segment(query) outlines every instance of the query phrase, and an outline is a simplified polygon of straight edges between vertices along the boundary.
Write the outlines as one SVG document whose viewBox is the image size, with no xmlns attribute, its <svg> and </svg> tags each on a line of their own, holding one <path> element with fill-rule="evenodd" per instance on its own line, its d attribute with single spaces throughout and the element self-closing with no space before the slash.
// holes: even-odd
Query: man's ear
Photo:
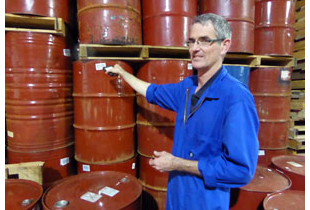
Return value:
<svg viewBox="0 0 310 210">
<path fill-rule="evenodd" d="M 221 44 L 222 46 L 221 55 L 225 56 L 229 49 L 231 45 L 231 40 L 229 39 L 225 39 Z"/>
</svg>

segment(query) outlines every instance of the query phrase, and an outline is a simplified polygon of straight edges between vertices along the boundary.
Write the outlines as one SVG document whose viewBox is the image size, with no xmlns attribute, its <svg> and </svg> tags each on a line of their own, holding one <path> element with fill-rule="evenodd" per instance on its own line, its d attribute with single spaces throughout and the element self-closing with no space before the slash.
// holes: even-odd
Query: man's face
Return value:
<svg viewBox="0 0 310 210">
<path fill-rule="evenodd" d="M 212 42 L 208 43 L 209 42 L 200 42 L 200 44 L 199 45 L 197 41 L 191 46 L 189 46 L 189 50 L 191 57 L 192 62 L 192 66 L 198 70 L 207 68 L 208 69 L 222 61 L 221 52 L 222 54 L 222 46 L 221 41 Z M 192 27 L 190 31 L 189 40 L 193 40 L 191 41 L 197 40 L 203 41 L 204 40 L 212 40 L 217 39 L 213 25 L 210 23 L 206 25 L 202 25 L 199 23 L 195 23 Z"/>
</svg>

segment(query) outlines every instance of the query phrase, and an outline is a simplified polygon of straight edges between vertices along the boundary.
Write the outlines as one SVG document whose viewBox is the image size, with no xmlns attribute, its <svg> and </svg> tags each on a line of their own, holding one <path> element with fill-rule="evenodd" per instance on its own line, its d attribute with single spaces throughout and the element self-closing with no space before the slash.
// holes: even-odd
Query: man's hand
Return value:
<svg viewBox="0 0 310 210">
<path fill-rule="evenodd" d="M 164 151 L 160 152 L 154 151 L 154 154 L 155 158 L 150 160 L 149 163 L 150 165 L 161 172 L 168 172 L 176 169 L 173 167 L 175 159 L 175 158 L 176 157 L 169 153 Z"/>
</svg>

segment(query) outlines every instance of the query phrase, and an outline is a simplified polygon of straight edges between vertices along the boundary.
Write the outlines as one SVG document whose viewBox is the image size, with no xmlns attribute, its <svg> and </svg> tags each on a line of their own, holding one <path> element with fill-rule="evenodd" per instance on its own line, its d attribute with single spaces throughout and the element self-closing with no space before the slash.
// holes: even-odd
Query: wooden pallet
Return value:
<svg viewBox="0 0 310 210">
<path fill-rule="evenodd" d="M 305 149 L 303 149 L 297 150 L 292 148 L 288 148 L 288 150 L 287 148 L 288 154 L 297 155 L 305 155 Z"/>
<path fill-rule="evenodd" d="M 16 178 L 30 180 L 34 181 L 42 185 L 43 181 L 43 175 L 42 171 L 43 171 L 44 162 L 40 161 L 35 161 L 37 162 L 28 162 L 16 164 L 6 164 L 5 166 L 5 170 L 6 178 Z"/>
<path fill-rule="evenodd" d="M 111 45 L 89 44 L 80 44 L 79 49 L 79 59 L 82 60 L 107 59 L 114 60 L 151 60 L 174 59 L 179 59 L 186 60 L 190 61 L 190 56 L 187 47 L 175 47 L 161 46 L 139 45 Z M 244 54 L 228 53 L 224 60 L 224 64 L 231 65 L 240 65 L 252 67 L 282 66 L 286 67 L 290 67 L 295 65 L 295 61 L 293 57 L 273 56 L 252 55 Z"/>
<path fill-rule="evenodd" d="M 289 139 L 289 148 L 296 150 L 304 150 L 305 148 L 305 139 Z"/>
<path fill-rule="evenodd" d="M 62 18 L 52 17 L 43 17 L 27 15 L 18 15 L 5 13 L 5 31 L 27 31 L 41 33 L 49 33 L 58 35 L 65 36 L 66 33 L 65 24 Z"/>
<path fill-rule="evenodd" d="M 289 131 L 289 138 L 292 139 L 301 140 L 305 140 L 305 126 L 301 126 L 303 125 L 299 126 L 295 126 L 290 128 Z"/>
</svg>

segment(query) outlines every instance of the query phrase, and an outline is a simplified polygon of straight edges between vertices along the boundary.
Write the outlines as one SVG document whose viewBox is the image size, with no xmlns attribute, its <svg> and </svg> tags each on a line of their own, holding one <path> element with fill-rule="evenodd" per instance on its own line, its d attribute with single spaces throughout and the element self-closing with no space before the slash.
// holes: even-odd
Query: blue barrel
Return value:
<svg viewBox="0 0 310 210">
<path fill-rule="evenodd" d="M 245 86 L 249 87 L 249 81 L 250 67 L 243 66 L 239 66 L 225 65 L 226 68 L 229 74 L 234 77 L 245 85 Z"/>
</svg>

